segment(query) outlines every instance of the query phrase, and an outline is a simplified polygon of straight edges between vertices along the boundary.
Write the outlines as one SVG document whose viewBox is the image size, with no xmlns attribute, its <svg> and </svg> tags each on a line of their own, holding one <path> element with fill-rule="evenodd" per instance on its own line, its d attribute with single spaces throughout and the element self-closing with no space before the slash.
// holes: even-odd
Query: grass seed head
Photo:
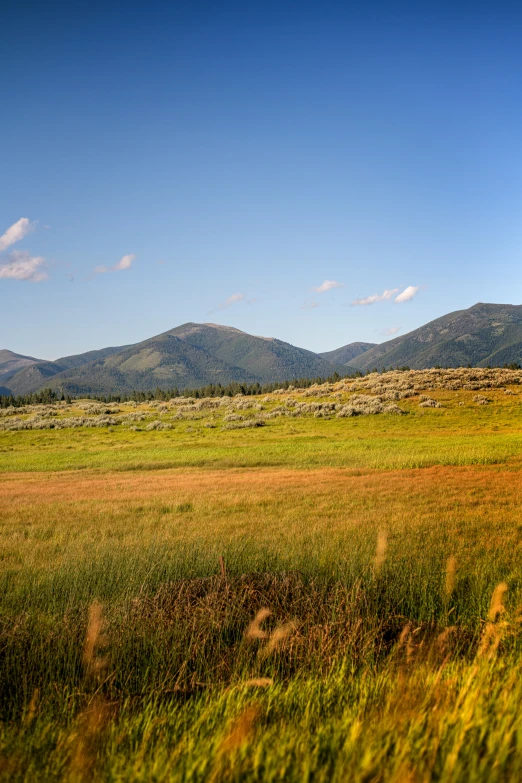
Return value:
<svg viewBox="0 0 522 783">
<path fill-rule="evenodd" d="M 269 633 L 265 631 L 261 628 L 261 624 L 272 614 L 270 610 L 266 608 L 262 608 L 257 613 L 255 618 L 249 625 L 245 634 L 246 638 L 251 639 L 265 639 L 269 638 Z"/>
<path fill-rule="evenodd" d="M 387 544 L 387 532 L 382 530 L 378 532 L 374 565 L 376 574 L 380 572 L 385 561 L 386 556 Z"/>
<path fill-rule="evenodd" d="M 488 617 L 489 622 L 495 622 L 499 616 L 505 613 L 505 608 L 503 603 L 504 597 L 508 589 L 508 585 L 504 582 L 500 582 L 496 587 L 492 595 Z"/>
<path fill-rule="evenodd" d="M 245 681 L 244 685 L 248 687 L 270 687 L 273 683 L 273 679 L 266 677 L 260 677 L 258 678 L 252 678 Z"/>
<path fill-rule="evenodd" d="M 106 639 L 102 632 L 103 630 L 103 610 L 102 606 L 98 601 L 94 601 L 89 608 L 88 622 L 83 655 L 83 659 L 85 671 L 87 677 L 99 674 L 100 671 L 105 668 L 107 664 L 107 660 L 98 654 L 101 648 L 105 646 Z"/>
<path fill-rule="evenodd" d="M 456 560 L 453 555 L 448 558 L 446 566 L 445 579 L 445 596 L 447 601 L 450 598 L 453 592 L 455 585 L 455 580 L 457 568 L 456 567 Z"/>
<path fill-rule="evenodd" d="M 99 779 L 95 776 L 100 743 L 102 739 L 103 732 L 111 717 L 111 711 L 108 704 L 99 698 L 95 698 L 87 710 L 79 716 L 76 728 L 71 735 L 71 749 L 68 773 L 64 779 L 70 783 L 85 783 Z"/>
<path fill-rule="evenodd" d="M 261 657 L 267 657 L 275 652 L 281 645 L 283 641 L 296 631 L 297 628 L 296 623 L 291 621 L 275 629 L 271 635 L 267 643 L 259 652 Z"/>
<path fill-rule="evenodd" d="M 26 711 L 24 718 L 24 724 L 27 725 L 31 724 L 35 717 L 37 712 L 40 698 L 40 692 L 38 688 L 34 688 L 33 694 Z"/>
</svg>

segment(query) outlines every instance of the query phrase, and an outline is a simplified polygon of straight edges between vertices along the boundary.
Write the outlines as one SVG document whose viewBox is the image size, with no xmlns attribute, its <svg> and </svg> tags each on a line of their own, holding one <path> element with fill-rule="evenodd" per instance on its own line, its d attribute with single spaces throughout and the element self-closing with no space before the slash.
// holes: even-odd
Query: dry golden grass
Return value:
<svg viewBox="0 0 522 783">
<path fill-rule="evenodd" d="M 211 467 L 215 432 L 200 434 L 206 457 L 185 438 L 169 432 L 3 432 L 4 465 L 14 456 L 13 470 L 0 473 L 0 692 L 0 779 L 8 781 L 208 781 L 309 780 L 363 783 L 519 781 L 522 777 L 522 738 L 520 734 L 522 638 L 522 499 L 519 396 L 486 386 L 491 402 L 479 406 L 461 384 L 498 383 L 499 377 L 483 372 L 438 375 L 434 390 L 428 388 L 429 374 L 374 376 L 356 382 L 362 391 L 383 394 L 379 386 L 407 381 L 425 389 L 444 407 L 419 409 L 419 398 L 398 398 L 411 416 L 289 420 L 254 431 L 220 432 L 220 468 Z M 129 460 L 133 467 L 152 443 L 164 461 L 190 452 L 189 467 L 123 471 Z M 88 457 L 85 469 L 53 472 L 52 465 L 78 464 L 83 448 Z M 339 393 L 335 388 L 307 391 L 307 400 Z M 252 460 L 239 468 L 235 445 Z M 416 462 L 416 451 L 426 448 L 426 462 Z M 505 443 L 491 460 L 490 444 Z M 235 400 L 250 415 L 250 401 Z"/>
<path fill-rule="evenodd" d="M 14 504 L 21 506 L 32 502 L 42 504 L 60 502 L 64 503 L 96 500 L 101 503 L 114 501 L 127 502 L 169 498 L 175 502 L 188 498 L 193 501 L 201 497 L 228 504 L 241 497 L 269 498 L 276 500 L 289 494 L 301 496 L 304 490 L 315 497 L 328 496 L 331 489 L 361 493 L 378 493 L 389 499 L 405 491 L 410 496 L 421 495 L 429 497 L 436 495 L 442 498 L 460 491 L 467 497 L 480 493 L 483 504 L 498 499 L 499 495 L 515 499 L 522 489 L 519 473 L 511 466 L 436 466 L 420 469 L 384 470 L 323 468 L 311 470 L 271 469 L 247 469 L 211 470 L 181 469 L 123 473 L 108 473 L 102 474 L 83 472 L 79 474 L 67 472 L 50 474 L 34 473 L 3 473 L 0 477 L 0 498 L 5 512 Z"/>
</svg>

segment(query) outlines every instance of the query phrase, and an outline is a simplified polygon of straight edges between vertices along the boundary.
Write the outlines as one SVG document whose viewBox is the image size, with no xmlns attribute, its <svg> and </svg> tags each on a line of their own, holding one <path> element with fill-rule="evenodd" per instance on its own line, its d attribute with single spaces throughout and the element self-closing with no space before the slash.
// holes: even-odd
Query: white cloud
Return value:
<svg viewBox="0 0 522 783">
<path fill-rule="evenodd" d="M 243 293 L 237 293 L 233 294 L 229 297 L 228 298 L 225 303 L 225 306 L 229 306 L 235 303 L 236 302 L 241 301 L 245 298 Z"/>
<path fill-rule="evenodd" d="M 363 298 L 354 300 L 351 305 L 360 306 L 365 306 L 374 304 L 376 302 L 389 300 L 400 290 L 397 288 L 394 289 L 386 290 L 381 294 L 376 294 Z"/>
<path fill-rule="evenodd" d="M 319 303 L 315 302 L 307 302 L 300 306 L 300 309 L 308 310 L 317 308 L 319 307 Z"/>
<path fill-rule="evenodd" d="M 411 300 L 415 296 L 418 291 L 420 287 L 418 286 L 412 286 L 410 285 L 395 298 L 395 302 L 400 303 L 405 302 Z"/>
<path fill-rule="evenodd" d="M 220 304 L 219 307 L 221 309 L 225 309 L 231 306 L 236 303 L 244 300 L 246 296 L 242 293 L 235 293 L 229 296 L 225 302 Z"/>
<path fill-rule="evenodd" d="M 13 244 L 21 240 L 35 228 L 36 224 L 35 222 L 31 222 L 28 218 L 20 218 L 17 222 L 11 225 L 0 238 L 0 252 L 2 252 Z"/>
<path fill-rule="evenodd" d="M 130 268 L 136 256 L 132 254 L 129 254 L 122 257 L 116 264 L 111 267 L 104 265 L 97 266 L 94 271 L 94 275 L 103 274 L 112 271 L 118 271 L 125 270 Z"/>
<path fill-rule="evenodd" d="M 332 280 L 324 280 L 321 285 L 312 289 L 319 293 L 323 293 L 333 289 L 344 287 L 344 284 L 340 282 Z"/>
<path fill-rule="evenodd" d="M 352 305 L 359 306 L 367 306 L 382 301 L 390 300 L 394 297 L 394 301 L 397 303 L 402 303 L 411 300 L 419 290 L 420 286 L 408 286 L 399 294 L 396 297 L 395 294 L 401 289 L 397 288 L 386 290 L 381 294 L 374 294 L 364 298 L 356 299 L 352 302 Z"/>
<path fill-rule="evenodd" d="M 390 336 L 396 334 L 400 331 L 402 327 L 398 326 L 394 326 L 392 327 L 384 328 L 381 330 L 381 334 L 385 336 Z"/>
<path fill-rule="evenodd" d="M 44 267 L 45 259 L 42 257 L 32 256 L 26 251 L 13 251 L 8 257 L 8 261 L 0 266 L 0 278 L 9 279 L 25 280 L 35 282 L 40 282 L 47 279 L 48 275 Z"/>
<path fill-rule="evenodd" d="M 136 256 L 132 254 L 126 254 L 121 259 L 112 269 L 116 271 L 123 270 L 130 268 Z"/>
</svg>

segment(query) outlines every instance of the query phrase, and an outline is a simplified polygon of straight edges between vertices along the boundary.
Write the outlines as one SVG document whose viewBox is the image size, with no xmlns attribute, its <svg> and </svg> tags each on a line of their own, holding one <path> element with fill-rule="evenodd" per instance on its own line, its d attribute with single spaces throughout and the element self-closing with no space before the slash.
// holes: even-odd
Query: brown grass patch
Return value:
<svg viewBox="0 0 522 783">
<path fill-rule="evenodd" d="M 105 501 L 154 499 L 168 497 L 189 498 L 239 496 L 245 494 L 260 499 L 306 493 L 313 496 L 330 495 L 335 490 L 365 494 L 378 493 L 392 497 L 405 491 L 413 496 L 420 495 L 429 496 L 436 493 L 438 497 L 457 492 L 470 496 L 482 495 L 481 502 L 498 500 L 499 494 L 515 501 L 521 492 L 522 484 L 519 476 L 512 470 L 497 466 L 482 466 L 438 466 L 408 470 L 404 469 L 388 471 L 323 468 L 308 470 L 273 469 L 190 470 L 176 469 L 124 474 L 114 473 L 82 475 L 67 473 L 4 474 L 0 480 L 0 502 L 5 503 L 40 503 L 96 500 Z"/>
</svg>

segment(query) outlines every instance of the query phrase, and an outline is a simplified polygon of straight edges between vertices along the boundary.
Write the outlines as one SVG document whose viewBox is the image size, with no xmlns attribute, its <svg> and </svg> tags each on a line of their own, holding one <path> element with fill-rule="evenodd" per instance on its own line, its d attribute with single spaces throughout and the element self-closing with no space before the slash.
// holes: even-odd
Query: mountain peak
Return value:
<svg viewBox="0 0 522 783">
<path fill-rule="evenodd" d="M 467 312 L 473 311 L 477 309 L 483 309 L 485 308 L 493 310 L 499 310 L 516 311 L 522 307 L 522 305 L 508 304 L 497 304 L 493 303 L 477 302 L 476 304 L 469 308 Z M 465 310 L 460 312 L 466 312 Z"/>
<path fill-rule="evenodd" d="M 24 359 L 32 361 L 41 361 L 32 357 L 18 354 L 8 349 L 0 349 L 0 362 L 17 359 Z"/>
<path fill-rule="evenodd" d="M 353 342 L 334 350 L 318 354 L 329 361 L 339 364 L 347 365 L 354 359 L 362 355 L 376 345 L 375 343 L 357 342 Z"/>
<path fill-rule="evenodd" d="M 213 330 L 225 333 L 236 334 L 245 334 L 245 333 L 233 327 L 208 322 L 206 323 L 187 322 L 168 331 L 166 334 L 171 334 L 181 339 L 193 334 L 203 333 L 206 330 Z"/>
<path fill-rule="evenodd" d="M 246 334 L 246 333 L 234 327 L 219 324 L 210 322 L 205 322 L 199 326 L 203 326 L 216 329 L 221 331 L 239 334 Z"/>
<path fill-rule="evenodd" d="M 188 323 L 134 345 L 113 349 L 105 349 L 107 353 L 99 351 L 50 363 L 41 363 L 17 373 L 5 386 L 17 394 L 27 394 L 46 387 L 71 395 L 107 394 L 137 390 L 186 388 L 235 382 L 242 384 L 281 382 L 301 377 L 326 377 L 343 368 L 309 351 L 272 338 L 260 338 L 225 325 Z"/>
<path fill-rule="evenodd" d="M 423 369 L 439 365 L 443 367 L 476 366 L 500 366 L 511 363 L 522 363 L 522 306 L 487 303 L 478 303 L 468 309 L 453 312 L 432 321 L 409 333 L 380 344 L 349 362 L 350 367 L 364 371 L 375 368 L 408 366 L 414 369 Z"/>
<path fill-rule="evenodd" d="M 133 345 L 108 348 L 46 362 L 22 356 L 6 349 L 0 351 L 0 394 L 27 394 L 47 388 L 75 396 L 94 394 L 111 394 L 136 390 L 197 388 L 210 384 L 276 383 L 297 378 L 327 377 L 335 373 L 396 367 L 407 365 L 414 370 L 439 366 L 445 367 L 502 365 L 522 362 L 522 305 L 498 305 L 479 302 L 470 308 L 453 312 L 432 321 L 411 332 L 378 345 L 358 342 L 321 354 L 316 354 L 275 338 L 253 336 L 234 327 L 212 323 L 188 323 Z"/>
</svg>

